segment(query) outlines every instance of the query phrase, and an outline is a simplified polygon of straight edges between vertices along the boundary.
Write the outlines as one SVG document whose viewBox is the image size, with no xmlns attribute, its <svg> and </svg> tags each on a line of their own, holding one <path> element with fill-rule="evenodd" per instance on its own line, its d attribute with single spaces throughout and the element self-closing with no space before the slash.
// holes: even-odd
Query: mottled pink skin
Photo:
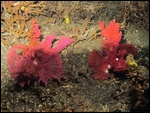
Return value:
<svg viewBox="0 0 150 113">
<path fill-rule="evenodd" d="M 65 36 L 62 36 L 56 46 L 52 48 L 50 47 L 52 46 L 52 44 L 53 40 L 57 37 L 56 36 L 52 36 L 48 35 L 43 43 L 45 44 L 43 45 L 47 45 L 43 48 L 48 50 L 51 52 L 59 53 L 60 52 L 70 44 L 74 42 L 75 41 Z M 48 49 L 46 48 L 50 48 L 52 49 Z"/>
<path fill-rule="evenodd" d="M 36 19 L 32 19 L 31 22 L 32 26 L 30 30 L 30 40 L 35 39 L 39 39 L 40 35 L 41 37 L 41 32 L 39 28 L 39 24 L 38 24 Z"/>
<path fill-rule="evenodd" d="M 94 71 L 95 72 L 92 76 L 93 78 L 98 79 L 106 80 L 110 75 L 109 74 L 109 69 L 113 69 L 113 70 L 117 72 L 124 71 L 127 69 L 127 65 L 126 64 L 125 59 L 128 54 L 133 54 L 135 57 L 137 53 L 135 47 L 131 44 L 120 44 L 117 49 L 114 47 L 110 52 L 110 50 L 105 48 L 104 50 L 103 48 L 103 53 L 102 55 L 97 52 L 96 50 L 92 50 L 90 53 L 88 61 L 89 67 L 91 67 Z M 110 68 L 109 67 L 110 65 Z"/>
<path fill-rule="evenodd" d="M 100 27 L 101 31 L 101 35 L 103 36 L 102 41 L 102 46 L 104 47 L 108 45 L 117 46 L 118 46 L 121 39 L 122 32 L 119 31 L 119 23 L 116 23 L 116 21 L 114 18 L 109 24 L 107 27 L 104 27 L 104 23 L 103 22 L 99 22 Z"/>
<path fill-rule="evenodd" d="M 94 71 L 95 73 L 91 76 L 95 79 L 100 79 L 104 80 L 108 78 L 109 77 L 108 68 L 109 70 L 108 65 L 109 65 L 108 60 L 99 54 L 96 50 L 92 50 L 90 53 L 90 55 L 88 61 L 89 67 L 91 67 Z"/>
<path fill-rule="evenodd" d="M 28 46 L 23 44 L 19 44 L 12 46 L 8 54 L 7 61 L 8 59 L 9 69 L 12 77 L 19 80 L 21 88 L 22 86 L 23 88 L 25 84 L 30 84 L 32 81 L 32 79 L 39 79 L 39 83 L 41 81 L 46 85 L 48 84 L 48 80 L 52 78 L 56 79 L 59 81 L 61 80 L 63 72 L 63 68 L 61 57 L 59 54 L 60 52 L 70 44 L 73 43 L 73 40 L 65 36 L 62 36 L 56 46 L 52 48 L 52 44 L 56 36 L 52 36 L 48 35 L 45 39 L 44 42 L 40 42 L 39 39 L 39 38 L 41 35 L 41 33 L 38 27 L 37 21 L 33 19 L 31 22 L 32 22 L 32 27 L 30 33 L 30 43 Z M 22 52 L 17 52 L 20 51 Z"/>
<path fill-rule="evenodd" d="M 53 36 L 47 36 L 44 42 L 43 42 L 38 46 L 34 46 L 38 48 L 33 48 L 33 46 L 32 45 L 31 48 L 25 45 L 21 44 L 16 45 L 11 48 L 8 54 L 8 62 L 10 71 L 13 78 L 17 78 L 21 75 L 19 74 L 23 74 L 23 76 L 34 76 L 35 78 L 39 78 L 39 81 L 41 81 L 45 83 L 46 86 L 47 84 L 49 79 L 54 78 L 58 80 L 59 81 L 61 80 L 63 72 L 62 65 L 62 61 L 60 56 L 59 53 L 61 51 L 66 47 L 73 42 L 73 40 L 66 37 L 62 37 L 56 46 L 57 47 L 51 48 L 53 40 L 57 37 Z M 20 84 L 22 86 L 24 86 L 23 77 Z M 21 54 L 17 54 L 19 53 L 15 52 L 19 50 L 23 51 L 22 52 Z"/>
<path fill-rule="evenodd" d="M 25 53 L 23 52 L 27 50 L 27 46 L 23 44 L 19 44 L 17 45 L 16 45 L 10 48 L 12 49 L 9 50 L 8 57 L 7 58 L 8 62 L 10 69 L 9 67 L 10 73 L 13 75 L 10 75 L 14 78 L 17 78 L 19 73 L 20 73 L 24 70 L 23 67 L 24 67 L 23 62 L 27 62 L 26 61 L 22 56 L 23 55 L 19 55 L 19 53 L 20 51 L 20 54 L 24 54 Z M 17 52 L 18 49 L 18 54 Z"/>
<path fill-rule="evenodd" d="M 128 54 L 133 54 L 134 56 L 135 57 L 137 53 L 136 48 L 131 44 L 119 44 L 119 43 L 121 39 L 122 32 L 119 31 L 119 24 L 114 22 L 116 21 L 114 20 L 112 21 L 111 21 L 109 25 L 105 28 L 103 22 L 99 22 L 100 27 L 101 29 L 101 33 L 103 37 L 102 42 L 102 55 L 97 52 L 96 50 L 92 50 L 90 53 L 88 61 L 89 67 L 91 67 L 94 71 L 95 72 L 92 76 L 93 78 L 98 79 L 106 80 L 110 76 L 109 73 L 109 69 L 111 69 L 117 72 L 124 71 L 127 69 L 127 65 L 126 64 L 125 59 Z"/>
</svg>

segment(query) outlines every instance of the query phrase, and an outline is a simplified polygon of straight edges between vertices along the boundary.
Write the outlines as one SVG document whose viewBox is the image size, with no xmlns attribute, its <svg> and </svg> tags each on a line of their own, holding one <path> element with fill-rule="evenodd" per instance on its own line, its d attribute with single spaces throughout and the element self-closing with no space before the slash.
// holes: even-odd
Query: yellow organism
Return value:
<svg viewBox="0 0 150 113">
<path fill-rule="evenodd" d="M 131 72 L 132 72 L 137 69 L 138 64 L 136 62 L 133 55 L 131 54 L 129 54 L 126 58 L 126 62 L 128 67 L 128 71 Z"/>
<path fill-rule="evenodd" d="M 25 12 L 29 10 L 26 8 L 27 7 L 21 6 L 21 10 Z"/>
<path fill-rule="evenodd" d="M 64 15 L 65 21 L 66 24 L 70 24 L 70 20 L 68 14 L 66 14 Z"/>
</svg>

